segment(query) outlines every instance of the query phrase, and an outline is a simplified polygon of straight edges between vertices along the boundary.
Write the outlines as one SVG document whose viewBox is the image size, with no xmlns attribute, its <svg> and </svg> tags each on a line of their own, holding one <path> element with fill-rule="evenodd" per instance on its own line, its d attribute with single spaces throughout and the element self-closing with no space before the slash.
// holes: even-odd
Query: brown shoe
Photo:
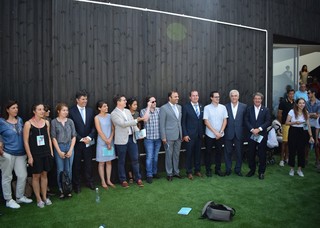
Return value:
<svg viewBox="0 0 320 228">
<path fill-rule="evenodd" d="M 137 185 L 140 187 L 144 187 L 143 183 L 141 179 L 140 178 L 137 182 Z"/>
<path fill-rule="evenodd" d="M 189 174 L 188 175 L 188 179 L 193 180 L 193 177 L 191 173 Z"/>
<path fill-rule="evenodd" d="M 122 187 L 125 188 L 129 188 L 128 182 L 127 181 L 123 181 L 121 184 Z"/>
<path fill-rule="evenodd" d="M 195 176 L 202 177 L 202 174 L 199 172 L 197 172 L 196 171 Z"/>
</svg>

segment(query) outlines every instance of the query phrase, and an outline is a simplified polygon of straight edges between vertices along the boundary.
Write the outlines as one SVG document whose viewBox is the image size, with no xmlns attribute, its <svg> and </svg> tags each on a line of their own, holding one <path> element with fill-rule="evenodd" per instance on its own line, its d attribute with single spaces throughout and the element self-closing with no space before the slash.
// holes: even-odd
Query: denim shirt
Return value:
<svg viewBox="0 0 320 228">
<path fill-rule="evenodd" d="M 4 119 L 0 117 L 0 131 L 1 141 L 3 142 L 4 146 L 4 152 L 16 156 L 21 156 L 26 154 L 25 151 L 23 141 L 23 122 L 21 118 L 17 116 L 17 124 L 12 124 L 8 122 Z"/>
</svg>

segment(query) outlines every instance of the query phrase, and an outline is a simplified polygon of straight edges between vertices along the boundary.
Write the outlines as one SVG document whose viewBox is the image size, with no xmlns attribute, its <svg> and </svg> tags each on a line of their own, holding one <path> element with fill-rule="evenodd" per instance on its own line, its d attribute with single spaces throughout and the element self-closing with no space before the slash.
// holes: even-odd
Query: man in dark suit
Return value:
<svg viewBox="0 0 320 228">
<path fill-rule="evenodd" d="M 200 177 L 203 175 L 200 173 L 201 159 L 201 147 L 202 139 L 204 134 L 203 111 L 203 106 L 198 103 L 199 99 L 198 91 L 191 91 L 189 95 L 190 101 L 183 106 L 182 111 L 182 127 L 183 139 L 186 143 L 186 172 L 189 179 L 191 180 L 193 179 L 192 172 L 192 158 L 194 155 L 194 174 Z"/>
<path fill-rule="evenodd" d="M 86 90 L 81 90 L 76 93 L 76 99 L 77 105 L 71 108 L 69 112 L 69 116 L 74 122 L 75 127 L 77 134 L 76 139 L 76 143 L 74 149 L 74 159 L 73 164 L 72 179 L 74 187 L 74 191 L 78 194 L 81 190 L 80 186 L 81 180 L 80 181 L 81 166 L 81 160 L 83 157 L 84 163 L 84 168 L 86 180 L 86 184 L 90 189 L 95 190 L 95 186 L 93 182 L 92 169 L 92 147 L 94 140 L 95 135 L 94 116 L 94 112 L 92 108 L 87 107 L 88 96 Z"/>
<path fill-rule="evenodd" d="M 266 151 L 267 139 L 268 135 L 267 130 L 271 123 L 271 118 L 270 113 L 268 108 L 262 105 L 262 101 L 264 97 L 260 92 L 256 92 L 253 96 L 253 101 L 254 105 L 248 107 L 245 117 L 245 123 L 247 128 L 250 132 L 249 145 L 248 159 L 249 165 L 250 170 L 246 176 L 249 177 L 253 176 L 255 174 L 256 166 L 255 158 L 257 154 L 259 158 L 259 170 L 258 168 L 259 179 L 262 180 L 264 179 L 264 175 L 266 168 Z"/>
<path fill-rule="evenodd" d="M 244 118 L 247 107 L 247 105 L 239 102 L 239 92 L 236 90 L 231 90 L 229 94 L 230 100 L 231 102 L 225 105 L 228 113 L 227 125 L 225 129 L 225 156 L 226 172 L 226 176 L 230 176 L 232 167 L 232 162 L 233 144 L 235 149 L 236 157 L 236 163 L 234 171 L 238 176 L 242 176 L 241 170 L 242 160 L 242 148 L 243 144 L 244 126 Z"/>
</svg>

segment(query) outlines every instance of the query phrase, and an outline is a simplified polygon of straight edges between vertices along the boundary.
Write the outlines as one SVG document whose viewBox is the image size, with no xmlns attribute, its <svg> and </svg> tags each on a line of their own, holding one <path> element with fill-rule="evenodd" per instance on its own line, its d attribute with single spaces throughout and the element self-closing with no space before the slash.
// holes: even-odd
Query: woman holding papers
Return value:
<svg viewBox="0 0 320 228">
<path fill-rule="evenodd" d="M 102 101 L 98 101 L 96 107 L 99 112 L 99 114 L 95 116 L 94 120 L 96 129 L 98 133 L 97 141 L 96 154 L 96 161 L 99 162 L 98 168 L 98 172 L 101 180 L 101 184 L 103 188 L 108 189 L 108 185 L 115 189 L 115 185 L 110 181 L 112 166 L 112 162 L 115 158 L 113 139 L 114 133 L 114 126 L 112 125 L 111 118 L 110 114 L 108 114 L 108 106 L 106 102 Z M 105 171 L 106 169 L 106 175 L 107 179 L 105 181 Z"/>
<path fill-rule="evenodd" d="M 290 125 L 288 138 L 289 160 L 288 165 L 289 163 L 290 169 L 289 175 L 294 176 L 295 158 L 296 154 L 298 158 L 298 168 L 297 173 L 300 177 L 304 177 L 302 170 L 305 165 L 305 147 L 307 143 L 314 143 L 314 141 L 311 130 L 309 122 L 308 113 L 306 107 L 306 101 L 302 98 L 300 98 L 295 101 L 293 109 L 289 111 L 286 122 L 286 125 Z"/>
</svg>

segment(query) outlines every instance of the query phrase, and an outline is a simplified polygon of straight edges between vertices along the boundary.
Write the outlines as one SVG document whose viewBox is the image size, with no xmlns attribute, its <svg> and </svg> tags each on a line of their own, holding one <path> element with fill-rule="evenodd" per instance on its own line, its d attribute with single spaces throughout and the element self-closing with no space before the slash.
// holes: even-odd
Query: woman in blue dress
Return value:
<svg viewBox="0 0 320 228">
<path fill-rule="evenodd" d="M 96 155 L 96 161 L 99 162 L 98 167 L 98 172 L 101 180 L 101 184 L 103 188 L 108 189 L 108 185 L 115 189 L 115 185 L 110 181 L 112 166 L 112 162 L 115 158 L 113 139 L 114 133 L 114 127 L 111 121 L 111 117 L 108 113 L 108 106 L 106 102 L 102 101 L 98 101 L 96 107 L 99 112 L 100 113 L 94 117 L 95 124 L 98 134 L 97 140 Z M 105 180 L 105 170 L 106 172 L 106 178 Z"/>
</svg>

